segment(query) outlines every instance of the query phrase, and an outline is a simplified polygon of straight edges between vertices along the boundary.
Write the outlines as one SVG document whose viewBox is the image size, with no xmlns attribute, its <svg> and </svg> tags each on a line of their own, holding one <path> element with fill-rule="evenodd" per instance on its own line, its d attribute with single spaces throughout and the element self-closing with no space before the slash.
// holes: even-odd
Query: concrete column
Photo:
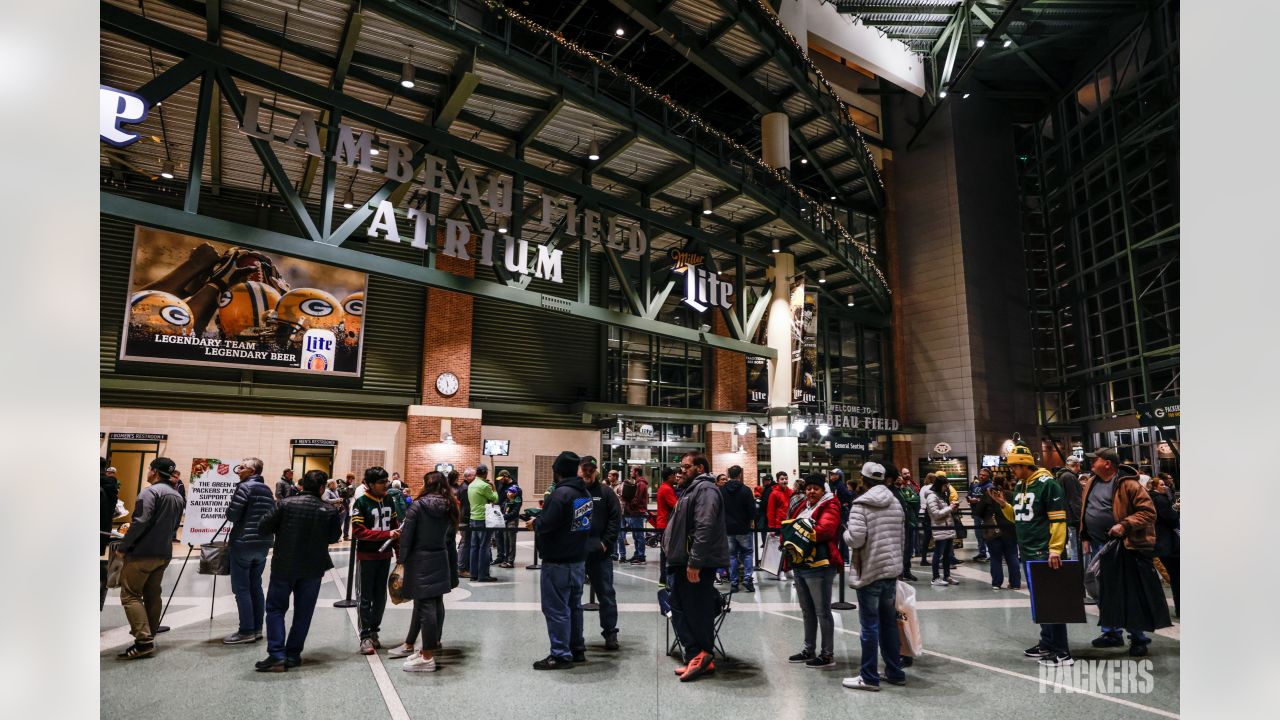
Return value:
<svg viewBox="0 0 1280 720">
<path fill-rule="evenodd" d="M 766 165 L 776 169 L 786 169 L 790 168 L 789 117 L 783 112 L 772 112 L 762 116 L 761 126 L 762 130 L 762 147 L 761 156 Z"/>
<path fill-rule="evenodd" d="M 792 394 L 792 363 L 793 343 L 790 301 L 792 286 L 792 277 L 795 273 L 795 257 L 789 253 L 774 253 L 773 293 L 770 303 L 766 333 L 766 344 L 777 352 L 777 358 L 771 363 L 769 394 L 771 410 L 784 410 L 789 407 Z M 771 463 L 773 472 L 786 471 L 792 478 L 799 465 L 798 440 L 791 432 L 786 416 L 770 418 L 770 433 Z"/>
</svg>

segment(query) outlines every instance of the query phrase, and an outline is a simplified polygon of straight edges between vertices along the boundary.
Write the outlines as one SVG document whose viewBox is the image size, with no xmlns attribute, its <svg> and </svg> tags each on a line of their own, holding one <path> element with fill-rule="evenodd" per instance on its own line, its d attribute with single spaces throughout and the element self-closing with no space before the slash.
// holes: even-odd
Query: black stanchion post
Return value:
<svg viewBox="0 0 1280 720">
<path fill-rule="evenodd" d="M 590 591 L 589 598 L 589 602 L 582 605 L 582 609 L 585 611 L 599 611 L 599 604 L 596 600 L 596 596 L 594 591 L 594 587 L 592 584 Z"/>
<path fill-rule="evenodd" d="M 524 569 L 530 570 L 538 570 L 542 568 L 539 562 L 538 543 L 535 529 L 534 535 L 533 562 Z"/>
<path fill-rule="evenodd" d="M 348 574 L 345 598 L 335 602 L 333 606 L 337 608 L 347 608 L 354 607 L 358 604 L 352 597 L 353 583 L 355 568 L 355 558 L 356 542 L 353 537 L 350 543 Z"/>
<path fill-rule="evenodd" d="M 193 545 L 188 543 L 189 550 L 186 557 L 185 557 L 178 576 L 162 611 L 160 618 L 161 621 L 165 615 L 178 586 L 185 568 L 194 549 Z M 166 626 L 160 625 L 161 628 L 168 629 Z M 158 628 L 157 632 L 164 632 L 163 631 Z"/>
<path fill-rule="evenodd" d="M 839 586 L 838 601 L 832 603 L 831 608 L 835 610 L 852 610 L 857 608 L 856 604 L 847 602 L 845 598 L 846 591 L 845 572 L 845 568 L 842 563 L 839 569 L 838 580 Z"/>
<path fill-rule="evenodd" d="M 210 616 L 210 620 L 212 620 L 214 616 L 214 610 L 216 594 L 216 583 L 217 575 L 213 575 L 213 581 L 211 595 Z"/>
</svg>

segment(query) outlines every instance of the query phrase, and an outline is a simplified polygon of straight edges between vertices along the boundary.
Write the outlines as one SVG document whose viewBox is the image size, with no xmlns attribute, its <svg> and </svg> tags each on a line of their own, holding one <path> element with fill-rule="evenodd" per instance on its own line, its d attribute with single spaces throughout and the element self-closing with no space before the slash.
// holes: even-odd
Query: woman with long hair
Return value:
<svg viewBox="0 0 1280 720">
<path fill-rule="evenodd" d="M 952 520 L 953 515 L 958 509 L 958 502 L 950 501 L 950 483 L 945 473 L 939 472 L 930 476 L 932 492 L 928 495 L 927 506 L 934 542 L 932 565 L 933 578 L 930 584 L 935 586 L 958 585 L 959 581 L 951 578 L 952 556 L 948 550 L 953 543 L 956 533 Z"/>
<path fill-rule="evenodd" d="M 424 488 L 418 499 L 409 507 L 400 540 L 401 556 L 405 565 L 402 594 L 414 602 L 410 628 L 404 644 L 388 653 L 392 657 L 408 657 L 403 668 L 406 672 L 433 672 L 438 670 L 433 652 L 439 647 L 445 611 L 443 596 L 459 585 L 457 559 L 456 534 L 460 519 L 460 510 L 448 481 L 442 473 L 434 471 L 424 474 Z M 420 630 L 423 636 L 422 650 L 415 652 L 415 643 Z"/>
</svg>

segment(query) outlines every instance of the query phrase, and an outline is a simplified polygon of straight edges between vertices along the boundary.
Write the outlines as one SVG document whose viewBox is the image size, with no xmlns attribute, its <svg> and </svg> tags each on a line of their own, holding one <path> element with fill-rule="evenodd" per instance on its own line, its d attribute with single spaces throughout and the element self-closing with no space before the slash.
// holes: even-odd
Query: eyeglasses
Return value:
<svg viewBox="0 0 1280 720">
<path fill-rule="evenodd" d="M 679 466 L 682 471 L 687 471 L 693 468 L 692 464 L 682 464 Z"/>
</svg>

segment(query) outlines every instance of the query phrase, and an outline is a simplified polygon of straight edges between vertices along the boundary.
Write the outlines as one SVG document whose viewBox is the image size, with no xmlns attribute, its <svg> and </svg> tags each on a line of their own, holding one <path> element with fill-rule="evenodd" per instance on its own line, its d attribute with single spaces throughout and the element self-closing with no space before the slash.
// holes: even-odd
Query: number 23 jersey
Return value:
<svg viewBox="0 0 1280 720">
<path fill-rule="evenodd" d="M 1066 522 L 1066 507 L 1064 491 L 1059 483 L 1045 469 L 1040 469 L 1025 483 L 1014 484 L 1012 502 L 1013 514 L 1022 560 L 1047 559 L 1052 537 L 1052 524 Z"/>
</svg>

